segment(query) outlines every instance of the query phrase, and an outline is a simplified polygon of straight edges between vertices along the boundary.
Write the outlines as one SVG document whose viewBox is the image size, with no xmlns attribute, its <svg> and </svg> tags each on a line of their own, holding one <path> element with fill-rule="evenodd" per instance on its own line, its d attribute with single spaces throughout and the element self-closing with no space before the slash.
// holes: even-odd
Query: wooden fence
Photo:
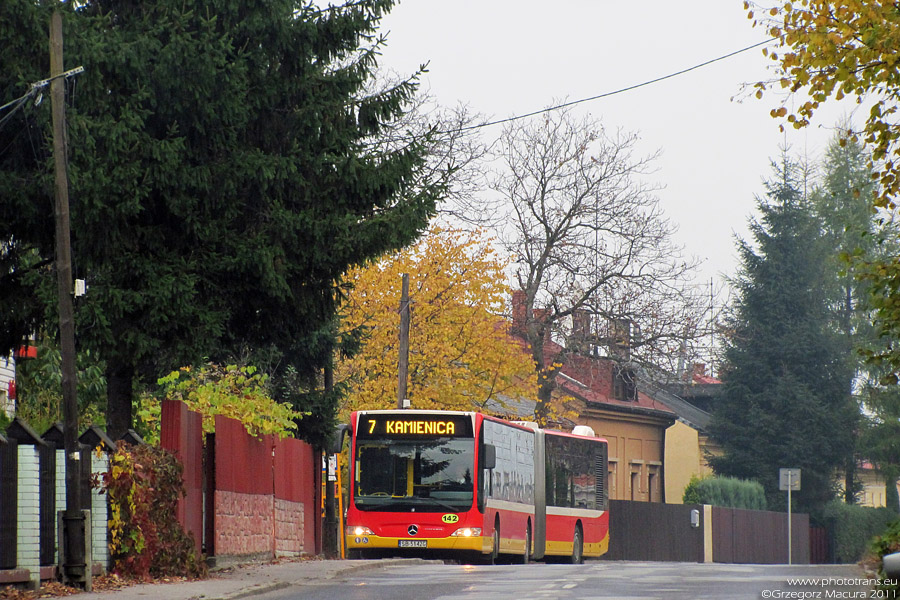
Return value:
<svg viewBox="0 0 900 600">
<path fill-rule="evenodd" d="M 696 528 L 691 526 L 691 511 L 703 509 L 694 505 L 681 505 L 615 500 L 610 502 L 610 544 L 607 558 L 613 560 L 704 562 L 704 531 L 702 527 Z"/>
<path fill-rule="evenodd" d="M 761 564 L 787 564 L 787 514 L 697 505 L 671 505 L 656 503 L 625 501 L 610 501 L 610 547 L 606 558 L 614 560 L 709 562 Z M 810 561 L 810 536 L 809 517 L 805 514 L 793 514 L 792 519 L 792 563 L 807 565 Z"/>
<path fill-rule="evenodd" d="M 183 403 L 164 401 L 162 409 L 161 445 L 174 452 L 183 464 L 187 495 L 179 505 L 178 518 L 209 558 L 229 560 L 236 558 L 261 558 L 285 555 L 314 554 L 321 552 L 322 532 L 320 513 L 321 455 L 306 443 L 296 439 L 249 435 L 239 420 L 215 416 L 215 432 L 204 439 L 199 415 L 188 410 Z"/>
<path fill-rule="evenodd" d="M 713 562 L 760 564 L 784 564 L 788 563 L 787 514 L 774 512 L 712 507 Z M 802 514 L 792 514 L 792 537 L 791 562 L 795 564 L 810 564 L 809 515 Z"/>
<path fill-rule="evenodd" d="M 40 435 L 17 417 L 0 438 L 0 584 L 24 584 L 35 589 L 42 580 L 56 579 L 58 558 L 57 513 L 66 508 L 65 483 L 65 456 L 60 425 L 56 424 Z M 89 510 L 91 519 L 86 529 L 91 538 L 91 564 L 93 572 L 100 572 L 108 566 L 106 498 L 90 487 L 90 475 L 108 470 L 106 454 L 97 455 L 92 451 L 99 445 L 97 433 L 92 427 L 80 437 L 81 451 L 82 507 Z M 106 449 L 110 448 L 113 442 L 107 442 Z"/>
<path fill-rule="evenodd" d="M 239 421 L 216 417 L 216 433 L 204 440 L 200 416 L 188 410 L 183 403 L 163 402 L 161 445 L 174 451 L 183 464 L 187 496 L 180 501 L 176 517 L 194 537 L 198 549 L 217 557 L 270 557 L 305 553 L 316 554 L 321 551 L 321 520 L 320 515 L 321 455 L 299 440 L 264 436 L 258 439 L 248 435 Z M 0 584 L 23 584 L 36 589 L 40 581 L 57 578 L 57 512 L 65 509 L 65 456 L 60 425 L 54 426 L 40 436 L 18 418 L 0 437 Z M 96 574 L 109 567 L 106 497 L 90 487 L 90 475 L 108 471 L 108 456 L 92 452 L 98 446 L 110 451 L 116 444 L 97 428 L 90 428 L 81 435 L 83 506 L 90 508 L 92 569 Z M 141 440 L 131 431 L 123 439 L 133 443 Z"/>
</svg>

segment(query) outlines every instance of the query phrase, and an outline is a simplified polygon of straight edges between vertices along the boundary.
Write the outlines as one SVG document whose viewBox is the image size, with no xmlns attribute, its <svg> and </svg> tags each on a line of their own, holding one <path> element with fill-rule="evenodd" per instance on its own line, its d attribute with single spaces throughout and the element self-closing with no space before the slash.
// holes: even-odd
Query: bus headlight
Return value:
<svg viewBox="0 0 900 600">
<path fill-rule="evenodd" d="M 451 537 L 476 537 L 481 535 L 482 529 L 480 528 L 470 528 L 461 528 L 455 531 L 451 535 Z"/>
<path fill-rule="evenodd" d="M 360 536 L 370 536 L 375 534 L 370 528 L 361 526 L 346 526 L 346 533 L 347 535 L 359 537 Z"/>
</svg>

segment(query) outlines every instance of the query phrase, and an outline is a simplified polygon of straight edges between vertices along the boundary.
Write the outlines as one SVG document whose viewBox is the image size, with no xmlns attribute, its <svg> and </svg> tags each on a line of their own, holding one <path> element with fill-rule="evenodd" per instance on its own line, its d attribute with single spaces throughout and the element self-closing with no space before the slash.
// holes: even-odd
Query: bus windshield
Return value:
<svg viewBox="0 0 900 600">
<path fill-rule="evenodd" d="M 355 461 L 354 501 L 357 508 L 366 511 L 459 512 L 471 509 L 473 502 L 474 439 L 470 438 L 433 438 L 428 440 L 416 439 L 369 439 L 359 441 Z"/>
</svg>

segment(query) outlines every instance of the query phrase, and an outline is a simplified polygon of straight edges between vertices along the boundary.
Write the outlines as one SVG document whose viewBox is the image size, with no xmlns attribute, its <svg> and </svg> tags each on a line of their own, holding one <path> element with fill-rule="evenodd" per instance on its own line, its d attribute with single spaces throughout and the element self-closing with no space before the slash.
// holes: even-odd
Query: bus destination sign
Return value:
<svg viewBox="0 0 900 600">
<path fill-rule="evenodd" d="M 414 414 L 361 414 L 359 418 L 357 437 L 364 438 L 392 438 L 411 439 L 422 438 L 458 437 L 469 438 L 473 437 L 472 418 L 466 415 Z"/>
</svg>

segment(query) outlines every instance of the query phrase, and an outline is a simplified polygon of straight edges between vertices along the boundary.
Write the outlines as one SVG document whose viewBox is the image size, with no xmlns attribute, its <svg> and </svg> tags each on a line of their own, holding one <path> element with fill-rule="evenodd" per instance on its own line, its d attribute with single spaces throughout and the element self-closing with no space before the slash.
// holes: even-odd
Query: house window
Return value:
<svg viewBox="0 0 900 600">
<path fill-rule="evenodd" d="M 609 473 L 609 499 L 619 499 L 617 492 L 617 461 L 614 459 L 609 459 L 608 465 Z"/>
<path fill-rule="evenodd" d="M 639 460 L 632 460 L 630 466 L 630 496 L 631 500 L 642 500 L 644 492 L 642 488 L 643 461 Z"/>
<path fill-rule="evenodd" d="M 662 502 L 662 497 L 660 481 L 661 465 L 651 464 L 648 467 L 648 484 L 649 502 Z"/>
</svg>

